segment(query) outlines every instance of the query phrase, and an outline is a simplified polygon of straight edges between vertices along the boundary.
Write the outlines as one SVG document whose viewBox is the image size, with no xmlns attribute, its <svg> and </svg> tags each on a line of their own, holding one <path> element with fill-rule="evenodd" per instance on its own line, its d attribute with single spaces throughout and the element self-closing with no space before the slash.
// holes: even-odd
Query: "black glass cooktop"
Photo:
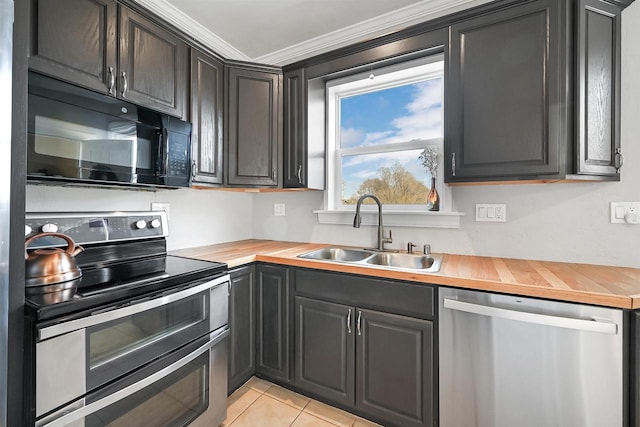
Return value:
<svg viewBox="0 0 640 427">
<path fill-rule="evenodd" d="M 58 293 L 41 293 L 38 289 L 36 294 L 27 292 L 26 299 L 27 310 L 37 322 L 64 316 L 65 320 L 78 314 L 86 315 L 87 311 L 104 310 L 114 305 L 121 304 L 129 299 L 149 298 L 161 293 L 192 285 L 196 282 L 207 280 L 227 273 L 227 264 L 200 260 L 168 255 L 156 256 L 112 263 L 81 263 L 82 276 L 72 290 Z"/>
</svg>

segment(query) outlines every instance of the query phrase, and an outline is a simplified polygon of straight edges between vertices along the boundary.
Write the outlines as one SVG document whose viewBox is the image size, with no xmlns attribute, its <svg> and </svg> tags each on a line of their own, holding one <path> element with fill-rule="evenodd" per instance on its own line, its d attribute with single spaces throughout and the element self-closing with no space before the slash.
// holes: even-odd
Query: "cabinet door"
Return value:
<svg viewBox="0 0 640 427">
<path fill-rule="evenodd" d="M 104 93 L 115 92 L 116 54 L 116 28 L 117 4 L 110 0 L 31 0 L 32 11 L 29 51 L 29 68 Z"/>
<path fill-rule="evenodd" d="M 305 131 L 306 127 L 306 102 L 304 78 L 304 69 L 299 69 L 284 74 L 284 98 L 283 102 L 284 112 L 283 166 L 283 186 L 289 188 L 303 188 L 307 186 L 307 144 Z"/>
<path fill-rule="evenodd" d="M 355 311 L 353 307 L 310 299 L 302 297 L 295 297 L 295 334 L 296 338 L 295 359 L 295 385 L 307 391 L 347 406 L 354 406 L 354 327 Z"/>
<path fill-rule="evenodd" d="M 538 0 L 461 22 L 450 27 L 449 64 L 446 82 L 446 107 L 445 165 L 447 182 L 501 179 L 534 179 L 538 176 L 555 175 L 561 173 L 560 164 L 567 155 L 560 155 L 560 147 L 566 147 L 566 133 L 563 129 L 562 87 L 561 41 L 559 23 L 564 2 L 553 0 Z"/>
<path fill-rule="evenodd" d="M 119 33 L 120 38 L 119 53 L 118 87 L 117 96 L 135 103 L 184 119 L 187 93 L 188 73 L 188 48 L 186 44 L 168 31 L 149 20 L 128 9 L 121 7 Z"/>
<path fill-rule="evenodd" d="M 223 180 L 222 170 L 223 162 L 223 63 L 195 49 L 191 50 L 191 120 L 193 125 L 192 136 L 192 177 L 194 182 L 199 183 L 222 184 Z"/>
<path fill-rule="evenodd" d="M 231 185 L 268 186 L 276 186 L 278 182 L 278 150 L 282 138 L 281 105 L 281 75 L 261 71 L 233 68 L 228 68 L 228 125 L 227 129 L 228 149 L 227 183 Z"/>
<path fill-rule="evenodd" d="M 434 426 L 433 341 L 433 324 L 429 321 L 373 311 L 358 309 L 356 345 L 356 407 L 366 413 L 383 419 L 394 425 L 411 426 Z"/>
<path fill-rule="evenodd" d="M 291 381 L 290 363 L 291 339 L 290 316 L 291 294 L 289 280 L 289 271 L 287 267 L 264 265 L 257 265 L 256 270 L 257 279 L 256 283 L 257 301 L 257 338 L 256 370 L 267 377 L 287 382 Z"/>
<path fill-rule="evenodd" d="M 231 281 L 229 299 L 229 315 L 230 341 L 228 365 L 228 394 L 230 394 L 250 378 L 255 373 L 255 287 L 254 283 L 255 269 L 252 265 L 230 270 Z"/>
<path fill-rule="evenodd" d="M 577 174 L 587 174 L 618 176 L 621 163 L 620 140 L 620 82 L 621 8 L 600 0 L 579 0 L 577 4 L 578 57 L 577 78 L 578 97 L 577 102 Z"/>
</svg>

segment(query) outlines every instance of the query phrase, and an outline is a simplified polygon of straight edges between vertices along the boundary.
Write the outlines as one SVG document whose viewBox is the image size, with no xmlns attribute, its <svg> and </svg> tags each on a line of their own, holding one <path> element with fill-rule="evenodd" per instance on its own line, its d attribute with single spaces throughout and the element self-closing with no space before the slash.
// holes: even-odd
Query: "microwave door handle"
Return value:
<svg viewBox="0 0 640 427">
<path fill-rule="evenodd" d="M 158 148 L 158 155 L 159 163 L 158 161 L 159 176 L 167 176 L 168 166 L 169 139 L 169 134 L 167 129 L 163 127 L 160 137 L 160 142 Z"/>
<path fill-rule="evenodd" d="M 170 141 L 169 132 L 165 129 L 164 143 L 162 147 L 164 156 L 163 159 L 163 175 L 166 176 L 168 175 L 169 165 L 169 161 Z"/>
<path fill-rule="evenodd" d="M 206 352 L 229 335 L 229 330 L 225 329 L 224 331 L 216 333 L 215 332 L 210 335 L 210 341 L 183 358 L 141 380 L 101 399 L 80 408 L 74 411 L 64 414 L 64 408 L 62 411 L 63 415 L 53 420 L 48 421 L 46 418 L 37 423 L 35 427 L 62 427 L 81 419 L 125 398 L 126 398 L 178 370 Z"/>
</svg>

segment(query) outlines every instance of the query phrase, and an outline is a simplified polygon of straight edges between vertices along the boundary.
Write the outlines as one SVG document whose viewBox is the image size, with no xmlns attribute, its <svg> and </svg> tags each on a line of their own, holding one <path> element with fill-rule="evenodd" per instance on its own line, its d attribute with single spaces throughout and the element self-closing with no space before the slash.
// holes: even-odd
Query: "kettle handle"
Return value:
<svg viewBox="0 0 640 427">
<path fill-rule="evenodd" d="M 62 239 L 66 241 L 68 245 L 65 252 L 71 256 L 74 256 L 85 249 L 80 246 L 75 244 L 74 240 L 69 236 L 61 233 L 49 232 L 43 232 L 30 237 L 25 241 L 25 259 L 28 259 L 29 256 L 27 252 L 27 248 L 30 243 L 35 240 L 42 237 L 57 237 Z"/>
</svg>

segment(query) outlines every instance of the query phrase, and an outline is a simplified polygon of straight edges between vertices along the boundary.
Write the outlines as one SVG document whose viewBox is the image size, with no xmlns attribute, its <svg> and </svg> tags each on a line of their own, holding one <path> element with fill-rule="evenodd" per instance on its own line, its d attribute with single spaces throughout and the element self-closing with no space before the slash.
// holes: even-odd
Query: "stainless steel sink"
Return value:
<svg viewBox="0 0 640 427">
<path fill-rule="evenodd" d="M 394 269 L 399 270 L 426 273 L 433 273 L 439 271 L 442 261 L 442 256 L 438 255 L 407 254 L 403 253 L 381 252 L 377 252 L 360 249 L 343 248 L 333 247 L 327 247 L 297 256 L 297 257 L 308 259 L 352 264 L 365 267 Z"/>
<path fill-rule="evenodd" d="M 315 251 L 303 254 L 298 257 L 303 258 L 321 260 L 327 260 L 345 262 L 355 262 L 360 261 L 374 254 L 373 252 L 356 249 L 350 249 L 330 247 L 326 247 Z"/>
<path fill-rule="evenodd" d="M 440 256 L 420 255 L 397 253 L 392 253 L 380 252 L 366 259 L 366 263 L 381 266 L 391 267 L 395 268 L 435 272 L 439 270 L 442 259 Z"/>
</svg>

